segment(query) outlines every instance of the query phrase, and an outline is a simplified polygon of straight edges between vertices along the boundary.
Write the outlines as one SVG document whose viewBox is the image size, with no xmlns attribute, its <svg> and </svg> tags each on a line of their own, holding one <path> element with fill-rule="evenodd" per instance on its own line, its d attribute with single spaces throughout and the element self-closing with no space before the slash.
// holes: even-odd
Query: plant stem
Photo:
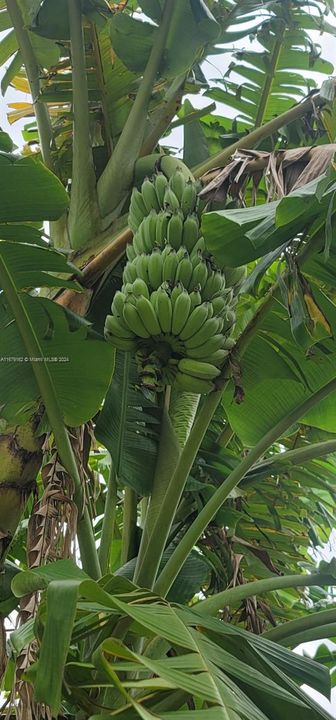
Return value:
<svg viewBox="0 0 336 720">
<path fill-rule="evenodd" d="M 169 534 L 184 488 L 197 453 L 201 444 L 211 418 L 221 399 L 222 391 L 210 393 L 205 399 L 193 426 L 185 446 L 181 454 L 179 462 L 174 472 L 159 511 L 135 576 L 135 581 L 140 585 L 151 588 L 154 583 Z"/>
<path fill-rule="evenodd" d="M 90 135 L 89 104 L 82 19 L 81 0 L 68 0 L 68 8 L 71 44 L 73 108 L 73 152 L 71 196 L 69 214 L 69 230 L 71 245 L 75 249 L 88 244 L 99 231 L 100 225 L 100 220 L 96 194 L 96 181 L 94 168 Z"/>
<path fill-rule="evenodd" d="M 313 629 L 319 628 L 331 624 L 334 628 L 336 620 L 336 608 L 317 612 L 298 618 L 279 625 L 264 633 L 263 632 L 263 637 L 275 642 L 281 642 L 284 644 L 288 643 L 283 640 L 289 640 L 288 645 L 292 645 L 292 636 Z"/>
<path fill-rule="evenodd" d="M 143 143 L 146 124 L 148 107 L 154 83 L 158 74 L 175 5 L 174 0 L 165 0 L 164 8 L 160 25 L 156 32 L 155 38 L 150 56 L 135 100 L 115 149 L 98 182 L 98 199 L 102 216 L 106 216 L 121 204 L 132 187 L 134 165 L 138 157 Z M 119 172 L 122 167 L 122 174 Z"/>
<path fill-rule="evenodd" d="M 336 440 L 331 440 L 322 442 L 297 448 L 284 452 L 278 453 L 255 466 L 256 471 L 265 467 L 266 471 L 274 465 L 280 464 L 286 467 L 289 465 L 300 465 L 310 460 L 322 457 L 336 452 Z"/>
<path fill-rule="evenodd" d="M 31 365 L 54 436 L 59 455 L 64 466 L 73 480 L 75 488 L 74 500 L 78 509 L 78 537 L 83 567 L 93 578 L 97 578 L 101 575 L 92 527 L 87 508 L 83 508 L 83 497 L 81 481 L 73 449 L 70 442 L 69 435 L 64 423 L 56 392 L 47 362 L 42 362 L 32 362 Z M 32 325 L 27 308 L 27 303 L 24 299 L 24 295 L 18 292 L 17 288 L 8 268 L 0 254 L 0 283 L 12 312 L 28 356 L 32 358 L 43 358 L 43 353 L 37 336 Z"/>
<path fill-rule="evenodd" d="M 109 572 L 111 548 L 114 534 L 114 528 L 117 498 L 117 486 L 115 468 L 111 459 L 110 470 L 107 485 L 107 489 L 102 527 L 101 540 L 99 548 L 99 558 L 102 576 L 103 575 Z"/>
<path fill-rule="evenodd" d="M 219 510 L 228 496 L 269 447 L 281 437 L 287 429 L 305 415 L 319 402 L 325 398 L 332 392 L 336 390 L 336 377 L 314 393 L 290 412 L 263 436 L 261 440 L 250 451 L 216 491 L 189 528 L 167 563 L 154 587 L 155 591 L 162 596 L 166 595 L 196 542 Z"/>
<path fill-rule="evenodd" d="M 50 170 L 54 171 L 54 166 L 51 152 L 52 130 L 47 105 L 40 100 L 40 76 L 39 67 L 35 57 L 28 33 L 25 27 L 20 9 L 17 0 L 7 0 L 7 8 L 16 34 L 26 71 L 32 97 L 32 102 L 37 124 L 42 157 L 45 164 Z"/>
<path fill-rule="evenodd" d="M 283 40 L 286 29 L 286 23 L 279 19 L 277 23 L 281 22 L 281 30 L 277 33 L 272 54 L 270 58 L 270 63 L 266 73 L 260 100 L 259 100 L 257 113 L 255 121 L 255 128 L 259 128 L 262 124 L 270 95 L 272 90 L 272 87 L 276 72 L 279 59 L 283 44 Z"/>
<path fill-rule="evenodd" d="M 124 564 L 134 557 L 136 553 L 136 547 L 135 549 L 136 539 L 137 515 L 137 496 L 135 491 L 131 487 L 126 487 L 124 493 L 123 518 L 122 546 L 121 555 L 121 562 Z"/>
<path fill-rule="evenodd" d="M 312 586 L 329 586 L 335 583 L 334 577 L 319 573 L 305 575 L 304 574 L 276 576 L 254 581 L 225 590 L 215 595 L 211 596 L 195 605 L 195 609 L 199 615 L 214 615 L 226 606 L 234 606 L 238 605 L 246 598 L 282 589 L 289 588 Z"/>
<path fill-rule="evenodd" d="M 150 500 L 146 515 L 134 576 L 137 583 L 140 576 L 142 565 L 149 549 L 149 545 L 152 541 L 152 532 L 161 509 L 166 502 L 166 495 L 169 484 L 174 473 L 180 456 L 181 450 L 169 416 L 169 410 L 170 388 L 166 392 L 164 407 L 162 413 L 159 444 L 156 464 Z"/>
<path fill-rule="evenodd" d="M 324 640 L 328 638 L 335 638 L 336 634 L 336 622 L 333 622 L 313 628 L 307 631 L 305 630 L 296 634 L 285 640 L 279 641 L 281 645 L 284 645 L 291 648 L 295 648 L 302 643 L 318 640 Z"/>
<path fill-rule="evenodd" d="M 158 110 L 153 119 L 152 125 L 148 133 L 145 138 L 139 154 L 140 158 L 141 157 L 151 154 L 167 129 L 171 126 L 171 122 L 180 107 L 186 76 L 182 75 L 175 78 L 171 85 L 168 89 L 163 100 L 163 106 Z"/>
<path fill-rule="evenodd" d="M 216 167 L 224 167 L 236 150 L 243 148 L 248 149 L 253 147 L 263 140 L 277 131 L 283 126 L 292 122 L 303 116 L 315 107 L 324 105 L 327 101 L 319 94 L 315 94 L 313 100 L 309 97 L 289 110 L 252 131 L 247 135 L 245 135 L 236 142 L 192 169 L 193 174 L 197 178 Z"/>
</svg>

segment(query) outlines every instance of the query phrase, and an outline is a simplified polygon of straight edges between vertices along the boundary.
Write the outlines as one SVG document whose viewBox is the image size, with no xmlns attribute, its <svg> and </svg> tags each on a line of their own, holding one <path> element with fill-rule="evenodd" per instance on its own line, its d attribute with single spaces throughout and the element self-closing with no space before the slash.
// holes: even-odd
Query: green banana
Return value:
<svg viewBox="0 0 336 720">
<path fill-rule="evenodd" d="M 247 269 L 245 265 L 231 268 L 233 267 L 225 267 L 224 272 L 227 286 L 235 287 L 239 284 L 242 284 L 246 277 L 247 273 Z"/>
<path fill-rule="evenodd" d="M 196 360 L 188 358 L 182 358 L 179 362 L 178 366 L 178 370 L 194 377 L 195 377 L 207 380 L 212 380 L 220 375 L 220 370 L 214 365 L 210 363 Z"/>
<path fill-rule="evenodd" d="M 227 349 L 228 351 L 232 349 L 235 345 L 236 341 L 234 338 L 230 337 L 226 337 L 224 340 L 223 344 L 223 348 Z"/>
<path fill-rule="evenodd" d="M 142 184 L 141 189 L 141 193 L 143 200 L 145 206 L 148 214 L 153 209 L 159 212 L 160 208 L 160 204 L 159 204 L 155 188 L 153 183 L 147 178 L 145 178 Z"/>
<path fill-rule="evenodd" d="M 184 341 L 187 349 L 192 348 L 196 348 L 203 345 L 212 337 L 219 331 L 219 318 L 211 318 L 206 320 L 206 321 L 198 331 L 189 338 Z"/>
<path fill-rule="evenodd" d="M 170 333 L 172 324 L 172 306 L 170 298 L 167 292 L 161 288 L 159 288 L 156 300 L 156 307 L 159 323 L 163 333 Z"/>
<path fill-rule="evenodd" d="M 157 215 L 154 209 L 149 214 L 144 220 L 141 225 L 138 232 L 141 232 L 143 240 L 143 245 L 144 249 L 143 252 L 147 253 L 151 253 L 155 244 L 156 240 L 156 221 Z"/>
<path fill-rule="evenodd" d="M 167 229 L 170 216 L 167 212 L 161 211 L 157 216 L 156 221 L 155 242 L 158 246 L 163 247 L 165 242 L 167 238 Z"/>
<path fill-rule="evenodd" d="M 171 298 L 172 306 L 174 307 L 176 301 L 180 294 L 184 292 L 184 289 L 182 284 L 178 282 L 173 288 L 171 294 Z"/>
<path fill-rule="evenodd" d="M 236 318 L 235 313 L 231 310 L 227 310 L 227 311 L 223 319 L 224 320 L 223 327 L 223 332 L 227 332 L 229 330 L 233 329 L 233 327 L 235 323 Z"/>
<path fill-rule="evenodd" d="M 131 196 L 128 220 L 131 230 L 135 233 L 141 223 L 143 219 L 147 214 L 147 210 L 144 203 L 141 193 L 134 186 Z"/>
<path fill-rule="evenodd" d="M 176 280 L 182 283 L 186 290 L 188 289 L 191 282 L 192 277 L 193 273 L 193 268 L 189 257 L 186 257 L 179 262 L 176 274 Z"/>
<path fill-rule="evenodd" d="M 182 244 L 185 246 L 189 253 L 191 253 L 198 241 L 199 237 L 199 222 L 196 214 L 189 214 L 185 219 L 183 225 Z"/>
<path fill-rule="evenodd" d="M 156 290 L 152 292 L 150 296 L 150 301 L 152 305 L 155 312 L 157 312 L 157 306 L 156 302 L 157 300 L 158 290 Z"/>
<path fill-rule="evenodd" d="M 133 247 L 136 255 L 139 255 L 146 252 L 146 249 L 143 234 L 143 227 L 145 222 L 147 218 L 145 218 L 139 227 L 133 238 Z"/>
<path fill-rule="evenodd" d="M 134 247 L 133 248 L 133 243 L 129 243 L 126 247 L 126 255 L 128 260 L 131 261 L 136 257 L 136 253 Z"/>
<path fill-rule="evenodd" d="M 123 275 L 123 279 L 127 282 L 133 283 L 136 279 L 137 277 L 137 273 L 136 268 L 133 262 L 128 261 L 124 269 Z"/>
<path fill-rule="evenodd" d="M 203 360 L 203 359 L 208 357 L 223 347 L 223 334 L 216 334 L 211 337 L 204 345 L 199 346 L 195 348 L 188 348 L 186 351 L 187 356 L 191 358 Z"/>
<path fill-rule="evenodd" d="M 186 248 L 183 247 L 185 246 L 181 246 L 177 251 L 177 255 L 178 261 L 179 262 L 185 258 L 189 257 L 188 256 L 188 254 Z"/>
<path fill-rule="evenodd" d="M 192 181 L 190 181 L 185 184 L 185 187 L 182 195 L 181 204 L 181 208 L 183 213 L 185 217 L 189 214 L 194 213 L 196 209 L 197 199 L 196 183 Z"/>
<path fill-rule="evenodd" d="M 162 275 L 163 281 L 168 281 L 174 283 L 178 266 L 178 262 L 176 252 L 172 249 L 171 252 L 164 258 L 163 265 Z"/>
<path fill-rule="evenodd" d="M 208 318 L 208 303 L 202 303 L 201 305 L 196 307 L 191 313 L 183 329 L 180 333 L 180 339 L 184 341 L 193 336 L 202 326 Z"/>
<path fill-rule="evenodd" d="M 199 252 L 204 252 L 205 250 L 205 241 L 203 236 L 201 236 L 197 241 L 193 248 L 191 252 L 191 257 L 192 257 Z"/>
<path fill-rule="evenodd" d="M 135 334 L 129 328 L 124 326 L 117 317 L 111 315 L 107 315 L 105 321 L 105 334 L 109 333 L 120 338 L 131 339 L 135 339 Z"/>
<path fill-rule="evenodd" d="M 129 328 L 134 332 L 134 334 L 144 339 L 150 337 L 150 333 L 146 329 L 143 323 L 135 306 L 130 302 L 126 302 L 124 308 L 123 313 L 123 317 L 124 321 Z"/>
<path fill-rule="evenodd" d="M 221 366 L 227 356 L 228 356 L 229 352 L 227 349 L 221 348 L 211 354 L 204 357 L 203 361 L 217 366 Z"/>
<path fill-rule="evenodd" d="M 181 203 L 183 195 L 184 190 L 186 185 L 186 180 L 180 169 L 177 169 L 170 178 L 169 183 L 170 188 L 172 189 L 178 199 L 179 203 Z"/>
<path fill-rule="evenodd" d="M 209 380 L 202 379 L 193 377 L 182 372 L 177 372 L 175 380 L 178 385 L 185 390 L 198 394 L 207 394 L 213 390 L 214 390 L 214 384 Z"/>
<path fill-rule="evenodd" d="M 212 304 L 214 312 L 214 315 L 220 315 L 225 311 L 227 307 L 227 303 L 226 299 L 222 296 L 218 296 L 212 299 Z"/>
<path fill-rule="evenodd" d="M 113 298 L 111 309 L 113 314 L 117 316 L 122 317 L 123 315 L 123 309 L 125 301 L 126 298 L 124 293 L 119 290 L 117 290 Z"/>
<path fill-rule="evenodd" d="M 208 309 L 208 319 L 213 317 L 214 313 L 212 302 L 207 301 Z"/>
<path fill-rule="evenodd" d="M 208 269 L 205 261 L 201 259 L 193 269 L 190 284 L 191 287 L 195 287 L 196 285 L 200 285 L 202 291 L 206 284 L 208 277 Z"/>
<path fill-rule="evenodd" d="M 223 275 L 219 272 L 211 271 L 208 276 L 207 281 L 203 289 L 203 298 L 210 300 L 224 289 L 225 284 L 225 280 Z"/>
<path fill-rule="evenodd" d="M 165 193 L 164 198 L 164 208 L 170 212 L 172 213 L 180 209 L 180 205 L 178 199 L 175 194 L 171 189 L 172 188 L 168 187 Z"/>
<path fill-rule="evenodd" d="M 158 202 L 160 207 L 163 208 L 164 204 L 164 198 L 165 192 L 168 187 L 168 180 L 166 176 L 161 172 L 158 172 L 155 176 L 155 189 L 157 197 Z"/>
<path fill-rule="evenodd" d="M 167 230 L 167 240 L 170 245 L 176 250 L 178 250 L 182 244 L 183 222 L 183 217 L 181 212 L 178 210 L 173 213 L 168 223 Z"/>
<path fill-rule="evenodd" d="M 142 296 L 137 299 L 136 308 L 141 319 L 143 324 L 150 335 L 151 336 L 159 335 L 161 332 L 161 328 L 158 321 L 157 316 L 152 304 L 146 297 Z"/>
<path fill-rule="evenodd" d="M 186 181 L 194 181 L 193 175 L 187 166 L 179 159 L 171 155 L 164 155 L 159 158 L 160 168 L 167 178 L 170 178 L 177 170 L 181 171 Z"/>
<path fill-rule="evenodd" d="M 191 301 L 190 296 L 187 291 L 183 290 L 177 298 L 175 302 L 174 302 L 172 318 L 172 324 L 171 328 L 172 334 L 178 336 L 184 327 L 187 321 L 190 314 L 191 306 Z"/>
<path fill-rule="evenodd" d="M 148 287 L 145 281 L 141 278 L 137 277 L 135 281 L 133 282 L 133 286 L 132 290 L 135 295 L 138 296 L 143 296 L 148 299 L 149 299 L 149 294 Z"/>
<path fill-rule="evenodd" d="M 149 256 L 144 254 L 140 254 L 142 255 L 138 255 L 134 261 L 135 266 L 137 271 L 137 276 L 144 280 L 148 285 L 149 283 L 148 265 L 149 263 Z"/>
<path fill-rule="evenodd" d="M 162 256 L 160 252 L 154 250 L 148 257 L 148 270 L 149 284 L 153 289 L 157 289 L 161 285 L 162 281 L 162 277 L 163 265 Z"/>
<path fill-rule="evenodd" d="M 200 292 L 200 287 L 198 284 L 190 294 L 191 307 L 192 309 L 197 306 L 201 304 L 202 300 L 202 298 Z"/>
</svg>

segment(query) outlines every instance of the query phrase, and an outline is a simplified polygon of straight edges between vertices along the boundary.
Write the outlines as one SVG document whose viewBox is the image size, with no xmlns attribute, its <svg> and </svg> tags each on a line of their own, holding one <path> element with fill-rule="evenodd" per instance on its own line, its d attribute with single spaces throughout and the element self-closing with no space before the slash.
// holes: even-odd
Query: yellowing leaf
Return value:
<svg viewBox="0 0 336 720">
<path fill-rule="evenodd" d="M 10 84 L 17 90 L 21 92 L 30 94 L 30 89 L 29 84 L 27 78 L 19 75 L 16 75 L 12 80 Z"/>
<path fill-rule="evenodd" d="M 23 102 L 19 103 L 9 103 L 9 107 L 14 109 L 6 115 L 9 123 L 12 124 L 18 120 L 26 117 L 30 117 L 34 115 L 34 112 L 32 103 Z"/>
<path fill-rule="evenodd" d="M 332 331 L 329 322 L 316 303 L 312 295 L 305 292 L 304 297 L 305 303 L 310 317 L 314 324 L 314 325 L 321 324 L 329 335 L 332 335 Z"/>
</svg>

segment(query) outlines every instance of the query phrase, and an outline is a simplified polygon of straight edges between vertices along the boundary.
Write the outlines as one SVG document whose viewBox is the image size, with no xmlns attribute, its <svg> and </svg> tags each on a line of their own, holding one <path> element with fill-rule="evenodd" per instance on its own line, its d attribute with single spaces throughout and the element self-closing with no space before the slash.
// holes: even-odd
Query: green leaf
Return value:
<svg viewBox="0 0 336 720">
<path fill-rule="evenodd" d="M 197 118 L 191 122 L 187 122 L 184 126 L 183 160 L 188 167 L 192 167 L 196 165 L 209 157 L 209 153 L 207 140 L 203 131 L 202 125 Z M 190 101 L 186 99 L 179 113 L 179 117 L 183 119 L 187 119 L 189 114 L 193 113 L 194 109 Z"/>
<path fill-rule="evenodd" d="M 114 50 L 125 65 L 129 70 L 137 72 L 142 72 L 145 68 L 148 61 L 155 35 L 156 27 L 151 24 L 137 20 L 133 17 L 124 13 L 116 13 L 110 21 L 109 25 L 112 44 Z"/>
<path fill-rule="evenodd" d="M 327 346 L 327 352 L 320 348 L 318 342 L 314 349 L 314 355 L 306 357 L 304 350 L 293 341 L 286 313 L 279 306 L 272 310 L 262 324 L 257 334 L 247 349 L 241 362 L 241 367 L 245 397 L 240 405 L 233 403 L 233 388 L 227 389 L 223 397 L 224 406 L 231 426 L 247 446 L 252 446 L 281 418 L 307 397 L 335 376 L 334 367 L 335 350 L 333 341 L 328 339 L 322 342 Z M 316 406 L 301 422 L 330 431 L 334 431 L 336 419 L 334 393 Z M 336 333 L 336 306 L 322 293 L 314 288 L 316 299 L 332 328 L 332 332 Z M 271 344 L 274 336 L 276 343 L 273 350 L 262 349 L 261 337 Z M 298 366 L 302 372 L 301 379 L 297 372 Z M 282 347 L 288 356 L 281 352 Z M 293 360 L 292 366 L 289 359 Z"/>
<path fill-rule="evenodd" d="M 108 387 L 113 369 L 113 350 L 102 338 L 91 333 L 87 325 L 73 327 L 73 320 L 62 307 L 46 299 L 22 295 L 21 300 L 41 347 L 42 357 L 31 361 L 45 363 L 52 380 L 65 423 L 70 426 L 77 426 L 93 417 L 98 410 Z M 10 310 L 2 303 L 0 307 L 0 326 L 1 330 L 0 349 L 0 378 L 6 391 L 3 395 L 1 415 L 9 422 L 24 422 L 30 415 L 40 394 L 32 367 L 32 363 L 26 360 L 27 350 Z"/>
<path fill-rule="evenodd" d="M 207 564 L 201 556 L 195 550 L 189 556 L 180 571 L 172 587 L 167 596 L 167 599 L 172 602 L 186 603 L 193 599 L 199 588 L 206 584 L 210 572 Z M 124 576 L 132 580 L 136 564 L 136 558 L 134 558 L 116 571 L 116 576 Z M 173 551 L 173 548 L 168 548 L 163 555 L 161 564 L 159 570 L 160 573 Z"/>
<path fill-rule="evenodd" d="M 20 51 L 18 50 L 13 57 L 7 68 L 4 73 L 1 82 L 1 91 L 4 96 L 6 91 L 14 77 L 18 74 L 22 66 L 23 62 L 22 56 Z M 4 148 L 1 148 L 7 152 L 12 151 Z"/>
<path fill-rule="evenodd" d="M 44 631 L 43 640 L 39 657 L 34 685 L 34 696 L 36 701 L 49 705 L 53 714 L 57 715 L 60 711 L 62 696 L 63 670 L 69 649 L 76 610 L 78 591 L 78 581 L 53 581 L 48 585 L 46 600 L 47 619 Z M 46 668 L 52 668 L 52 672 L 46 672 Z"/>
<path fill-rule="evenodd" d="M 183 3 L 176 4 L 165 50 L 164 63 L 161 69 L 161 75 L 166 78 L 172 78 L 185 72 L 191 67 L 197 57 L 201 57 L 205 43 L 216 38 L 219 31 L 219 25 L 201 0 L 189 0 Z M 112 44 L 119 57 L 129 70 L 143 72 L 148 60 L 156 30 L 156 26 L 136 19 L 124 13 L 116 13 L 110 22 Z M 188 43 L 185 42 L 186 32 L 188 36 Z"/>
<path fill-rule="evenodd" d="M 17 51 L 18 47 L 18 42 L 14 30 L 11 30 L 0 42 L 0 65 L 4 65 L 5 62 Z"/>
<path fill-rule="evenodd" d="M 317 191 L 322 175 L 309 183 L 295 190 L 280 200 L 248 208 L 221 210 L 203 214 L 202 223 L 202 230 L 208 250 L 213 254 L 220 265 L 238 266 L 251 261 L 271 252 L 293 239 L 314 222 L 323 224 L 333 190 L 332 186 L 328 188 L 322 197 L 320 203 L 317 197 Z"/>
<path fill-rule="evenodd" d="M 0 153 L 0 193 L 1 197 L 0 222 L 12 222 L 44 220 L 57 220 L 68 207 L 68 196 L 60 180 L 47 169 L 39 160 L 29 157 L 18 158 Z"/>
<path fill-rule="evenodd" d="M 148 495 L 150 493 L 156 462 L 160 412 L 158 407 L 144 396 L 142 392 L 137 388 L 137 373 L 134 361 L 129 358 L 126 353 L 117 353 L 115 371 L 112 382 L 107 393 L 104 405 L 97 422 L 95 434 L 97 438 L 110 452 L 119 481 L 134 488 L 138 494 Z M 122 403 L 120 396 L 120 387 L 122 387 Z"/>
<path fill-rule="evenodd" d="M 17 606 L 17 600 L 14 596 L 11 589 L 11 583 L 13 579 L 20 571 L 18 567 L 9 561 L 5 561 L 4 566 L 0 573 L 0 616 L 5 616 L 12 612 Z"/>
<path fill-rule="evenodd" d="M 0 130 L 0 151 L 3 152 L 7 153 L 12 151 L 14 147 L 13 143 L 10 137 L 6 132 L 1 129 Z"/>
</svg>

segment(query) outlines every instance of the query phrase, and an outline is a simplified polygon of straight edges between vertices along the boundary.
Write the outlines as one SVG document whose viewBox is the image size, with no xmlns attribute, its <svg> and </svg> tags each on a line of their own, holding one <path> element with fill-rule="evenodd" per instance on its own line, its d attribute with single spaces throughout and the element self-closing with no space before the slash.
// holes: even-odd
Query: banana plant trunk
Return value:
<svg viewBox="0 0 336 720">
<path fill-rule="evenodd" d="M 1 460 L 0 467 L 0 568 L 17 528 L 28 499 L 35 488 L 37 474 L 41 465 L 43 436 L 36 436 L 36 430 L 40 419 L 38 415 L 34 415 L 30 422 L 23 426 L 10 427 L 0 434 L 0 456 Z"/>
</svg>

